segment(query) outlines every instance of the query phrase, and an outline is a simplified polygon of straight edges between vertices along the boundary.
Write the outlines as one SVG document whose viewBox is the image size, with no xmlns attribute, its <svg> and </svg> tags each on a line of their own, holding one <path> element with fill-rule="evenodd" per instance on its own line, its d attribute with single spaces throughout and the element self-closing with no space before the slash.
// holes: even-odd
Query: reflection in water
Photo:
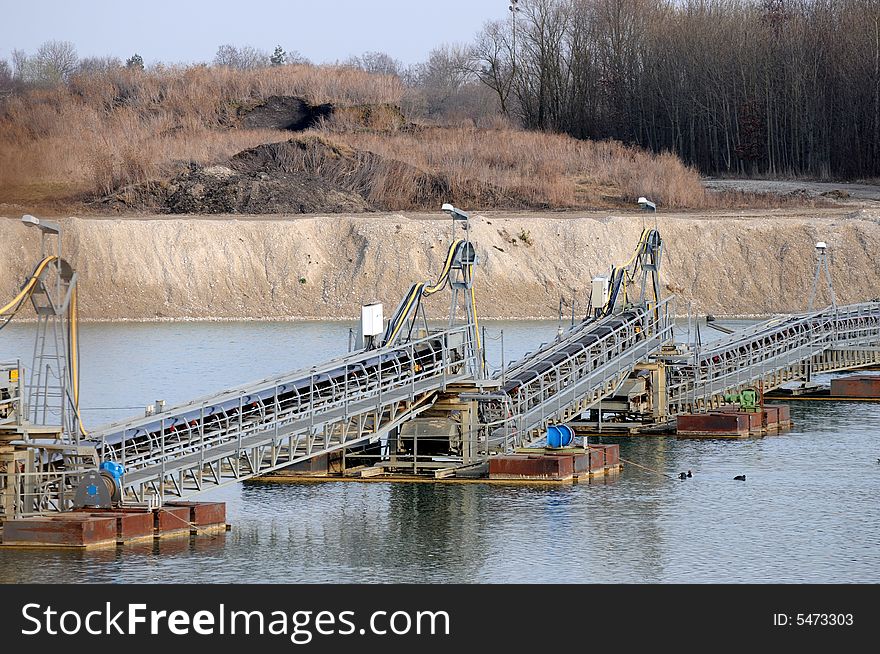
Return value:
<svg viewBox="0 0 880 654">
<path fill-rule="evenodd" d="M 671 476 L 690 468 L 694 478 L 683 481 L 629 465 L 618 477 L 565 486 L 358 483 L 244 484 L 215 490 L 203 498 L 226 502 L 233 530 L 225 534 L 83 552 L 71 550 L 0 550 L 0 580 L 7 582 L 437 582 L 876 582 L 880 574 L 880 441 L 880 404 L 822 402 L 792 405 L 793 431 L 782 435 L 743 441 L 679 440 L 670 437 L 618 438 L 606 435 L 600 440 L 621 443 L 621 457 Z M 83 331 L 85 397 L 92 408 L 139 405 L 161 398 L 173 402 L 328 358 L 345 350 L 347 323 L 198 323 L 146 325 L 86 325 Z M 556 323 L 504 323 L 507 360 L 555 334 Z M 31 356 L 31 327 L 11 325 L 0 337 L 0 359 Z M 105 419 L 128 415 L 104 410 Z M 739 473 L 748 475 L 745 483 L 732 481 Z M 501 362 L 498 348 L 489 359 Z"/>
</svg>

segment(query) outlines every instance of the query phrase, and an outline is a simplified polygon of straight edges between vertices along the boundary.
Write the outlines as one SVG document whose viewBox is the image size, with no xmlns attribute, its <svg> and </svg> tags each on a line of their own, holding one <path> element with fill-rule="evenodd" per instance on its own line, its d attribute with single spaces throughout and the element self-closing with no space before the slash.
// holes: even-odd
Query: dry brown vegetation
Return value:
<svg viewBox="0 0 880 654">
<path fill-rule="evenodd" d="M 314 103 L 332 102 L 348 104 L 399 104 L 403 90 L 397 77 L 373 75 L 355 69 L 301 65 L 245 71 L 219 67 L 167 68 L 146 72 L 122 68 L 73 78 L 68 84 L 33 90 L 8 98 L 0 108 L 0 202 L 50 200 L 101 195 L 130 184 L 167 176 L 178 162 L 208 163 L 226 159 L 243 149 L 265 142 L 283 140 L 288 134 L 271 130 L 238 130 L 230 128 L 240 105 L 280 94 L 300 96 Z"/>
<path fill-rule="evenodd" d="M 244 149 L 289 139 L 290 131 L 241 129 L 237 125 L 238 110 L 273 95 L 301 96 L 312 103 L 331 103 L 345 109 L 301 142 L 295 162 L 288 162 L 287 172 L 303 171 L 348 180 L 376 209 L 432 209 L 446 199 L 474 208 L 556 208 L 621 206 L 645 194 L 668 208 L 696 208 L 750 204 L 749 196 L 706 195 L 696 172 L 670 153 L 654 154 L 612 141 L 580 141 L 564 135 L 525 131 L 503 124 L 487 130 L 470 127 L 419 127 L 403 123 L 398 109 L 404 89 L 397 77 L 341 67 L 295 65 L 255 70 L 235 70 L 219 67 L 160 68 L 149 72 L 117 69 L 73 77 L 67 84 L 30 90 L 7 99 L 0 109 L 0 201 L 35 209 L 52 206 L 68 208 L 146 181 L 168 179 L 192 162 L 203 165 L 226 161 Z M 775 206 L 787 201 L 772 199 Z"/>
<path fill-rule="evenodd" d="M 406 132 L 384 133 L 361 131 L 333 133 L 332 137 L 354 148 L 370 151 L 387 158 L 402 161 L 422 170 L 436 172 L 447 182 L 452 197 L 469 196 L 477 179 L 515 206 L 552 208 L 563 207 L 606 207 L 634 200 L 641 195 L 650 196 L 669 208 L 705 207 L 706 197 L 697 174 L 673 155 L 666 153 L 656 156 L 641 149 L 628 147 L 613 141 L 579 141 L 567 136 L 507 128 L 489 129 L 435 127 L 421 130 L 415 135 Z M 396 199 L 393 195 L 377 199 L 381 206 L 394 207 Z"/>
</svg>

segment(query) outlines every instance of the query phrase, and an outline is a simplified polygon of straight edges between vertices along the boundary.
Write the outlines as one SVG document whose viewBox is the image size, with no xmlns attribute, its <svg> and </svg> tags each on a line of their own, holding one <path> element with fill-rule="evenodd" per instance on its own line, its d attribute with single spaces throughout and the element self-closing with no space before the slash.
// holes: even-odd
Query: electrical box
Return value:
<svg viewBox="0 0 880 654">
<path fill-rule="evenodd" d="M 20 419 L 22 391 L 22 376 L 18 364 L 0 364 L 0 424 L 20 424 Z"/>
<path fill-rule="evenodd" d="M 361 332 L 364 337 L 372 337 L 382 334 L 384 330 L 383 306 L 380 302 L 362 306 L 362 311 Z"/>
<path fill-rule="evenodd" d="M 594 313 L 598 310 L 601 310 L 607 303 L 609 296 L 610 283 L 609 278 L 601 276 L 592 278 L 591 289 L 590 306 Z"/>
</svg>

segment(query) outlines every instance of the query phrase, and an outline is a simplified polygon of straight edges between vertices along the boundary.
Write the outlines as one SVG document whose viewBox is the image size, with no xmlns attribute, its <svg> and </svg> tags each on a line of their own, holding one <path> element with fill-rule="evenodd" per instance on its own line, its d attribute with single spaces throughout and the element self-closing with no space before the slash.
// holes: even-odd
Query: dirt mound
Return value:
<svg viewBox="0 0 880 654">
<path fill-rule="evenodd" d="M 444 176 L 425 172 L 409 164 L 366 151 L 341 146 L 315 134 L 305 134 L 283 142 L 264 144 L 240 152 L 219 165 L 203 166 L 191 164 L 171 180 L 131 186 L 101 200 L 97 205 L 119 212 L 135 209 L 180 214 L 357 213 L 379 209 L 435 209 L 443 202 L 451 200 L 469 206 L 522 206 L 522 202 L 507 196 L 489 184 L 465 180 L 452 181 Z M 387 206 L 389 196 L 394 198 L 394 207 Z"/>
<path fill-rule="evenodd" d="M 168 213 L 187 214 L 263 213 L 363 212 L 372 209 L 360 195 L 327 183 L 323 178 L 301 173 L 270 173 L 256 171 L 240 172 L 225 166 L 212 166 L 205 168 L 193 167 L 190 171 L 179 176 L 161 190 L 164 196 L 163 207 Z"/>
<path fill-rule="evenodd" d="M 265 144 L 240 152 L 230 160 L 229 167 L 247 174 L 258 171 L 270 174 L 304 174 L 317 177 L 333 187 L 360 194 L 371 207 L 384 210 L 419 209 L 434 210 L 444 202 L 452 201 L 464 206 L 505 206 L 517 208 L 536 208 L 525 199 L 503 192 L 492 184 L 478 180 L 454 178 L 441 174 L 427 172 L 416 166 L 366 150 L 358 149 L 339 144 L 317 134 L 304 134 L 284 142 Z"/>
<path fill-rule="evenodd" d="M 405 130 L 414 131 L 418 127 L 408 121 L 399 106 L 388 104 L 361 104 L 334 107 L 330 126 L 334 129 L 353 131 L 365 130 L 370 131 L 392 131 Z"/>
</svg>

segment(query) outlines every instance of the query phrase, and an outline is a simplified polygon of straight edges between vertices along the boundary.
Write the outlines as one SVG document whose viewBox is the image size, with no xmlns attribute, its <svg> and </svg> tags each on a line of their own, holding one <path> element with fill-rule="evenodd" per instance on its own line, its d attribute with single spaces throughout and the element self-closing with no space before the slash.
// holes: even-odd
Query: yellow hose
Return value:
<svg viewBox="0 0 880 654">
<path fill-rule="evenodd" d="M 421 295 L 427 296 L 438 292 L 445 284 L 449 275 L 456 251 L 464 241 L 459 238 L 450 245 L 443 268 L 435 284 L 428 286 L 426 282 L 415 287 L 409 297 L 405 307 L 387 342 L 392 343 L 405 322 L 414 301 Z M 476 316 L 475 292 L 471 285 L 471 300 L 477 332 L 476 342 L 479 349 L 480 347 L 479 327 Z M 473 266 L 470 264 L 468 272 L 471 279 L 473 274 Z"/>
<path fill-rule="evenodd" d="M 74 403 L 77 408 L 79 399 L 78 380 L 77 343 L 77 325 L 76 321 L 77 311 L 77 297 L 76 288 L 74 287 L 71 293 L 69 312 L 70 336 L 71 364 L 71 371 Z"/>
<path fill-rule="evenodd" d="M 406 318 L 413 303 L 420 294 L 429 295 L 433 294 L 440 290 L 444 285 L 448 277 L 454 257 L 455 252 L 458 247 L 463 241 L 459 239 L 452 243 L 448 251 L 444 266 L 435 285 L 429 286 L 425 283 L 418 285 L 411 294 L 403 312 L 401 314 L 398 322 L 395 326 L 387 342 L 388 343 L 393 343 L 394 339 L 406 321 Z"/>
<path fill-rule="evenodd" d="M 424 284 L 415 286 L 409 297 L 408 301 L 404 310 L 401 314 L 398 322 L 388 340 L 387 343 L 393 343 L 396 336 L 405 322 L 406 316 L 408 315 L 410 308 L 415 300 L 423 290 Z"/>
<path fill-rule="evenodd" d="M 34 272 L 20 292 L 16 296 L 14 299 L 0 309 L 0 315 L 4 315 L 29 296 L 37 282 L 38 279 L 49 263 L 57 259 L 53 254 L 43 259 L 37 267 Z"/>
<path fill-rule="evenodd" d="M 429 286 L 424 289 L 425 295 L 429 295 L 439 291 L 448 277 L 456 249 L 463 241 L 460 239 L 453 242 L 450 246 L 444 267 L 437 281 L 433 286 Z"/>
<path fill-rule="evenodd" d="M 633 263 L 641 252 L 643 248 L 643 246 L 647 239 L 647 236 L 650 230 L 646 227 L 642 232 L 639 239 L 637 246 L 633 254 L 628 261 L 621 266 L 625 268 Z"/>
<path fill-rule="evenodd" d="M 648 236 L 651 230 L 648 228 L 644 228 L 641 233 L 637 246 L 631 256 L 620 268 L 623 268 L 621 282 L 623 286 L 623 304 L 626 305 L 627 297 L 627 286 L 634 281 L 633 277 L 629 275 L 626 269 L 634 263 L 643 250 L 647 242 Z M 607 304 L 603 309 L 603 313 L 609 309 Z M 612 271 L 612 282 L 613 280 L 613 269 Z"/>
<path fill-rule="evenodd" d="M 71 292 L 70 304 L 69 308 L 70 340 L 70 348 L 71 354 L 70 369 L 73 392 L 73 407 L 81 434 L 84 436 L 88 436 L 88 431 L 84 428 L 79 409 L 79 389 L 78 385 L 79 381 L 78 368 L 78 327 L 77 318 L 78 314 L 77 299 L 77 290 L 75 285 Z"/>
<path fill-rule="evenodd" d="M 475 298 L 475 290 L 472 282 L 473 278 L 473 266 L 469 265 L 469 281 L 471 282 L 471 286 L 470 290 L 472 310 L 474 318 L 475 327 L 476 341 L 478 352 L 482 348 L 481 344 L 479 324 L 476 307 Z M 480 364 L 482 368 L 482 358 L 480 358 Z"/>
<path fill-rule="evenodd" d="M 89 434 L 82 425 L 82 420 L 79 409 L 78 348 L 77 299 L 76 286 L 71 289 L 70 303 L 68 310 L 70 350 L 69 368 L 73 397 L 73 409 L 78 421 L 80 430 L 83 435 Z M 16 296 L 0 309 L 1 316 L 18 307 L 20 303 L 29 297 L 37 283 L 39 278 L 49 264 L 59 259 L 54 254 L 44 258 L 38 265 L 31 276 Z"/>
</svg>

